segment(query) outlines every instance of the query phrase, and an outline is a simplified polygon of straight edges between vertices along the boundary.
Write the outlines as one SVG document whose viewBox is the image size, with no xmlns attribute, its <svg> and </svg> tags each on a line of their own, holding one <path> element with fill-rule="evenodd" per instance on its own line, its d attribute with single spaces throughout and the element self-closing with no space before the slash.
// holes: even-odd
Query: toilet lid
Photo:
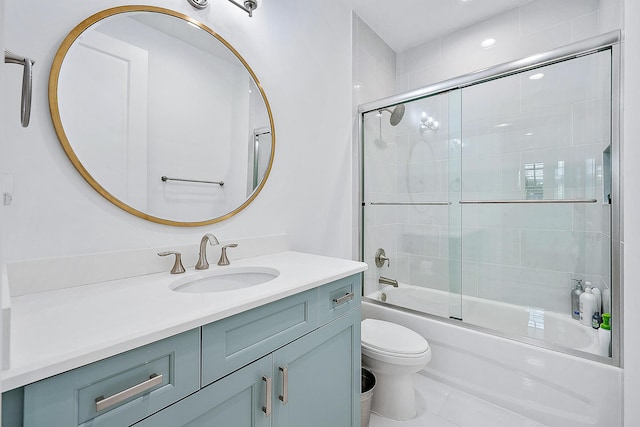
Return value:
<svg viewBox="0 0 640 427">
<path fill-rule="evenodd" d="M 424 353 L 429 350 L 429 345 L 424 337 L 412 330 L 400 325 L 376 319 L 366 319 L 361 322 L 361 338 L 362 346 L 374 350 L 378 350 L 386 353 L 399 354 L 419 354 Z"/>
</svg>

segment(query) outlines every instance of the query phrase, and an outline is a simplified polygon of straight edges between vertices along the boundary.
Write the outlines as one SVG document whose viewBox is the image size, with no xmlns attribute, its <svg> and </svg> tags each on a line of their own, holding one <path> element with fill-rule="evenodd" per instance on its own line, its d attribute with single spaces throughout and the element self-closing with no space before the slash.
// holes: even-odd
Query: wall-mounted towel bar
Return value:
<svg viewBox="0 0 640 427">
<path fill-rule="evenodd" d="M 213 184 L 221 186 L 224 186 L 224 181 L 211 181 L 197 180 L 187 179 L 173 178 L 165 176 L 162 176 L 161 179 L 163 182 L 170 181 L 190 182 L 201 183 L 209 184 Z"/>
<path fill-rule="evenodd" d="M 458 202 L 461 204 L 567 204 L 590 203 L 596 203 L 598 199 L 549 199 L 545 200 L 529 199 L 524 200 L 462 200 Z"/>
<path fill-rule="evenodd" d="M 4 51 L 5 55 L 5 63 L 12 63 L 24 66 L 22 86 L 21 109 L 21 122 L 23 127 L 29 126 L 31 108 L 32 88 L 32 68 L 35 63 L 34 60 L 14 54 L 5 49 Z"/>
<path fill-rule="evenodd" d="M 451 202 L 445 201 L 433 201 L 431 202 L 370 202 L 369 205 L 392 206 L 430 206 L 447 205 L 451 205 Z"/>
</svg>

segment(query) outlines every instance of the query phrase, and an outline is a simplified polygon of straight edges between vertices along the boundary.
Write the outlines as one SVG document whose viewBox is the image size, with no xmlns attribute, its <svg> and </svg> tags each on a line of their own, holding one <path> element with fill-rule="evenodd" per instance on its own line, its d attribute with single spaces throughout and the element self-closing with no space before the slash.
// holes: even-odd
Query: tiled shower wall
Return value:
<svg viewBox="0 0 640 427">
<path fill-rule="evenodd" d="M 471 72 L 490 66 L 518 59 L 539 52 L 547 51 L 577 41 L 610 31 L 622 28 L 622 0 L 535 0 L 476 24 L 422 44 L 403 52 L 398 52 L 397 58 L 396 93 L 400 93 Z M 493 38 L 497 44 L 485 50 L 479 45 L 484 39 Z"/>
<path fill-rule="evenodd" d="M 576 255 L 570 265 L 581 264 L 576 277 L 584 277 L 604 286 L 597 277 L 608 276 L 605 266 L 597 263 L 605 255 L 608 237 L 600 234 L 600 221 L 607 221 L 608 208 L 598 207 L 560 206 L 553 215 L 541 214 L 532 206 L 487 208 L 464 216 L 465 236 L 462 271 L 465 293 L 503 301 L 543 307 L 563 312 L 567 310 L 571 274 L 555 264 L 564 262 L 543 253 L 525 254 L 520 252 L 521 239 L 537 239 L 542 234 L 551 233 L 562 241 L 562 232 L 572 239 L 574 223 L 580 225 L 582 238 L 600 241 L 597 253 Z M 472 26 L 443 36 L 397 55 L 395 91 L 361 100 L 363 102 L 410 90 L 485 67 L 516 59 L 535 52 L 547 50 L 618 28 L 621 20 L 621 2 L 617 0 L 585 0 L 563 1 L 560 10 L 556 1 L 537 0 Z M 369 209 L 365 219 L 366 253 L 371 258 L 377 247 L 384 247 L 392 261 L 391 267 L 376 268 L 371 259 L 364 259 L 371 266 L 366 275 L 368 292 L 377 289 L 377 276 L 384 275 L 405 282 L 447 290 L 452 277 L 448 257 L 451 250 L 448 213 L 441 207 L 416 208 L 380 206 Z M 393 196 L 406 201 L 407 192 L 417 191 L 424 182 L 431 183 L 422 196 L 430 200 L 447 199 L 448 174 L 448 134 L 417 134 L 401 129 L 406 120 L 418 123 L 420 111 L 407 111 L 402 125 L 391 129 L 385 112 L 383 127 L 373 118 L 364 123 L 375 145 L 370 152 L 375 165 L 365 180 L 372 180 L 369 188 L 379 194 L 366 196 L 390 201 Z M 441 98 L 421 108 L 441 121 L 443 130 L 447 128 L 448 99 Z M 358 90 L 364 93 L 371 84 L 372 70 L 354 66 L 354 82 L 367 81 Z M 353 40 L 371 47 L 372 52 L 389 52 L 382 40 L 360 35 Z M 586 104 L 573 106 L 570 113 L 578 124 L 582 115 L 589 122 L 593 109 Z M 561 230 L 548 226 L 559 213 L 568 209 L 568 224 Z M 483 168 L 495 168 L 500 159 L 494 157 L 466 172 L 483 176 Z M 529 221 L 531 232 L 518 231 L 516 239 L 509 229 L 514 220 L 522 224 Z M 577 142 L 589 127 L 577 125 L 568 130 Z M 498 41 L 491 49 L 481 49 L 480 42 L 490 36 Z M 520 154 L 500 153 L 506 163 L 515 155 L 520 164 Z M 362 64 L 361 50 L 354 50 L 354 64 Z M 503 167 L 499 177 L 510 173 L 507 167 Z M 381 85 L 388 88 L 388 73 Z M 477 155 L 489 155 L 479 147 Z M 381 58 L 391 56 L 377 54 Z"/>
</svg>

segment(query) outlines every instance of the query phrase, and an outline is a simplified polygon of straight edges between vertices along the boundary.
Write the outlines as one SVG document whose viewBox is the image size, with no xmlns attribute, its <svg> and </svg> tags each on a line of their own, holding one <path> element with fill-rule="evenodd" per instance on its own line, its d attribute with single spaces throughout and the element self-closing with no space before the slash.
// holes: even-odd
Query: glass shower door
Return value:
<svg viewBox="0 0 640 427">
<path fill-rule="evenodd" d="M 365 296 L 396 305 L 443 317 L 461 318 L 462 262 L 461 258 L 460 205 L 461 108 L 460 90 L 454 90 L 363 114 L 362 156 L 363 160 L 362 240 L 363 260 L 371 266 L 365 273 Z"/>
<path fill-rule="evenodd" d="M 611 53 L 607 50 L 467 87 L 462 90 L 461 208 L 463 317 L 464 322 L 557 345 L 594 353 L 593 338 L 597 331 L 577 320 L 571 319 L 570 292 L 576 279 L 586 282 L 606 293 L 611 286 L 611 167 L 610 163 L 611 129 Z"/>
</svg>

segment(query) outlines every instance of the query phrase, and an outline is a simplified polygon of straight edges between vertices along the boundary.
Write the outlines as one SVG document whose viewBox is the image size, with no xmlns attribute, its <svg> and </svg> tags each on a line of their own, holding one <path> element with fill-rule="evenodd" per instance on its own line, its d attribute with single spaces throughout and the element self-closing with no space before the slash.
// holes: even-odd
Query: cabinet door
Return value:
<svg viewBox="0 0 640 427">
<path fill-rule="evenodd" d="M 272 372 L 272 356 L 268 355 L 220 380 L 206 387 L 177 403 L 136 424 L 135 427 L 172 427 L 187 426 L 194 427 L 198 426 L 217 427 L 269 427 L 271 423 L 271 416 L 267 416 L 263 411 L 266 404 L 267 394 L 267 385 L 263 377 L 271 380 Z"/>
<path fill-rule="evenodd" d="M 355 427 L 360 425 L 360 310 L 355 310 L 285 346 L 274 353 L 274 402 L 273 423 L 274 427 Z"/>
</svg>

